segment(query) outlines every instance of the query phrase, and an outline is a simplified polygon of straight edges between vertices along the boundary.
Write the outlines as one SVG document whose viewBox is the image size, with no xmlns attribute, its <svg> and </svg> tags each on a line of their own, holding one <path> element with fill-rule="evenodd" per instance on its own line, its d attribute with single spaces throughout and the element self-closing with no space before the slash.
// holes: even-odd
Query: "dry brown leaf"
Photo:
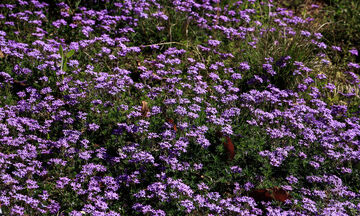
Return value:
<svg viewBox="0 0 360 216">
<path fill-rule="evenodd" d="M 146 101 L 142 101 L 142 107 L 141 112 L 143 117 L 147 117 L 150 111 L 148 107 L 148 103 Z"/>
<path fill-rule="evenodd" d="M 233 160 L 233 159 L 235 155 L 235 148 L 230 137 L 225 135 L 220 131 L 217 131 L 216 134 L 217 137 L 224 137 L 226 139 L 224 143 L 223 144 L 224 147 L 226 152 L 227 152 L 228 158 L 229 160 Z"/>
<path fill-rule="evenodd" d="M 265 189 L 256 189 L 251 192 L 250 193 L 250 197 L 254 198 L 256 202 L 264 201 L 268 202 L 269 201 L 277 201 L 284 202 L 289 199 L 291 199 L 291 197 L 288 192 L 281 188 L 275 187 L 271 188 Z"/>
<path fill-rule="evenodd" d="M 174 131 L 177 132 L 177 128 L 175 123 L 173 119 L 169 118 L 168 120 L 167 118 L 167 122 L 171 124 L 172 124 Z"/>
<path fill-rule="evenodd" d="M 226 140 L 223 144 L 228 154 L 228 158 L 229 160 L 233 160 L 233 159 L 235 155 L 235 151 L 234 146 L 230 138 L 231 137 L 225 136 Z"/>
</svg>

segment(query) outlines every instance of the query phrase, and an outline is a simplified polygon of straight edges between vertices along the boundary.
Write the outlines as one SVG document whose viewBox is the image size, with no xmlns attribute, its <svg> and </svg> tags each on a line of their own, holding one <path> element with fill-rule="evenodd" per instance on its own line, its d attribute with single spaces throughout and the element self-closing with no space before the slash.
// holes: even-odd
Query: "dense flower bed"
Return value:
<svg viewBox="0 0 360 216">
<path fill-rule="evenodd" d="M 132 1 L 69 1 L 6 0 L 0 2 L 0 201 L 1 211 L 11 215 L 262 215 L 360 215 L 360 170 L 359 65 L 355 60 L 358 53 L 357 49 L 344 50 L 340 47 L 322 42 L 322 35 L 311 29 L 312 19 L 297 16 L 285 8 L 278 8 L 273 0 L 214 1 L 207 0 L 165 1 L 150 0 Z"/>
</svg>

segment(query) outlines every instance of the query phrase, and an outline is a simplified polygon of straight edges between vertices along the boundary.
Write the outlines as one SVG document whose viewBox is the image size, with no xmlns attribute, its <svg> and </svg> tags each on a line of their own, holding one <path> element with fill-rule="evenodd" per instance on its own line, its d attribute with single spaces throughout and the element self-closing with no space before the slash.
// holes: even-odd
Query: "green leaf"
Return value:
<svg viewBox="0 0 360 216">
<path fill-rule="evenodd" d="M 63 49 L 62 45 L 60 45 L 59 50 L 61 56 L 63 59 L 64 54 L 63 53 Z"/>
<path fill-rule="evenodd" d="M 67 58 L 69 58 L 74 55 L 75 51 L 74 49 L 73 49 L 69 51 L 66 55 Z"/>
<path fill-rule="evenodd" d="M 63 64 L 63 71 L 65 71 L 66 73 L 67 67 L 67 60 L 66 58 Z"/>
<path fill-rule="evenodd" d="M 81 2 L 81 0 L 80 0 L 75 3 L 75 9 L 76 7 L 76 10 Z"/>
</svg>

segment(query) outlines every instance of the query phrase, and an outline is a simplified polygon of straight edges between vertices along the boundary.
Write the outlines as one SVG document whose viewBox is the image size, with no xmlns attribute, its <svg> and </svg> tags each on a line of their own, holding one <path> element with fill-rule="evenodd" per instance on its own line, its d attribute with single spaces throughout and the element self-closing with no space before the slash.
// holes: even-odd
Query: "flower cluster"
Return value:
<svg viewBox="0 0 360 216">
<path fill-rule="evenodd" d="M 359 148 L 360 144 L 359 90 L 360 86 L 358 50 L 354 48 L 347 51 L 347 60 L 340 77 L 347 87 L 339 86 L 332 72 L 334 63 L 329 57 L 345 51 L 342 47 L 326 45 L 320 33 L 311 31 L 308 27 L 313 19 L 297 17 L 292 11 L 276 6 L 272 0 L 245 0 L 224 4 L 219 1 L 160 1 L 156 0 L 126 1 L 80 1 L 72 6 L 72 1 L 57 1 L 19 0 L 0 2 L 0 152 L 0 210 L 10 215 L 107 215 L 112 216 L 141 214 L 146 215 L 337 215 L 360 214 L 359 182 L 360 170 Z M 275 202 L 264 202 L 251 195 L 251 189 L 277 185 L 292 195 L 280 206 Z M 73 49 L 74 56 L 65 55 Z M 231 160 L 227 156 L 231 145 Z"/>
</svg>

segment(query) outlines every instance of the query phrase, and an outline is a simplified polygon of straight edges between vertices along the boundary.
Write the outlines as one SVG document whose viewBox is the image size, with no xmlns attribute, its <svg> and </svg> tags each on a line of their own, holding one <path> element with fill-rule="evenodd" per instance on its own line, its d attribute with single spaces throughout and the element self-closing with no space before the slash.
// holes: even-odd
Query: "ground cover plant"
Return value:
<svg viewBox="0 0 360 216">
<path fill-rule="evenodd" d="M 325 33 L 308 13 L 299 14 L 272 0 L 217 1 L 213 0 L 192 1 L 133 0 L 115 1 L 72 1 L 2 0 L 0 6 L 0 207 L 5 215 L 275 215 L 360 215 L 360 134 L 359 63 L 358 50 L 351 36 L 347 45 L 341 46 L 330 39 L 331 31 Z"/>
</svg>

